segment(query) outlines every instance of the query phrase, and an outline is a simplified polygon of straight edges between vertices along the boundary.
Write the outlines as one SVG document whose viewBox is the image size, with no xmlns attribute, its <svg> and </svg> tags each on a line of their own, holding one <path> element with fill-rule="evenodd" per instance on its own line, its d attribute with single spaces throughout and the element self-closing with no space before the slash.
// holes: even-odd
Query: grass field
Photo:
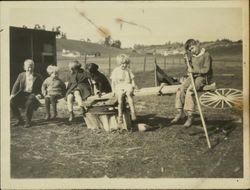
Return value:
<svg viewBox="0 0 250 190">
<path fill-rule="evenodd" d="M 77 119 L 70 125 L 67 121 L 68 115 L 65 102 L 61 101 L 58 106 L 59 117 L 55 120 L 48 122 L 43 120 L 45 113 L 42 107 L 34 114 L 33 127 L 26 129 L 19 127 L 11 127 L 11 178 L 87 178 L 92 177 L 96 178 L 103 177 L 115 178 L 119 177 L 128 178 L 171 178 L 204 177 L 239 178 L 243 177 L 243 130 L 242 123 L 234 123 L 235 116 L 243 114 L 233 110 L 215 110 L 203 108 L 204 114 L 206 118 L 209 135 L 213 149 L 208 150 L 200 119 L 197 117 L 193 126 L 188 129 L 182 129 L 182 123 L 170 126 L 169 122 L 174 116 L 174 105 L 175 95 L 171 96 L 159 96 L 135 97 L 135 102 L 138 118 L 137 122 L 149 124 L 154 128 L 146 133 L 135 130 L 123 134 L 117 133 L 113 134 L 105 132 L 98 133 L 88 130 L 78 110 L 76 110 Z M 214 59 L 213 67 L 215 75 L 214 80 L 219 88 L 231 88 L 242 89 L 242 61 L 236 58 L 232 59 L 227 57 Z M 152 57 L 147 63 L 146 72 L 142 72 L 143 68 L 143 57 L 132 58 L 133 63 L 132 68 L 136 74 L 136 82 L 140 88 L 154 86 L 153 61 Z M 166 71 L 170 76 L 183 76 L 184 64 L 170 63 L 166 64 Z M 104 58 L 92 60 L 100 65 L 100 70 L 108 75 L 108 61 Z M 68 75 L 67 66 L 68 61 L 59 60 L 58 64 L 62 71 L 61 77 L 66 80 Z M 163 62 L 159 64 L 164 69 Z M 112 62 L 112 69 L 116 64 Z M 233 74 L 228 76 L 222 74 Z"/>
</svg>

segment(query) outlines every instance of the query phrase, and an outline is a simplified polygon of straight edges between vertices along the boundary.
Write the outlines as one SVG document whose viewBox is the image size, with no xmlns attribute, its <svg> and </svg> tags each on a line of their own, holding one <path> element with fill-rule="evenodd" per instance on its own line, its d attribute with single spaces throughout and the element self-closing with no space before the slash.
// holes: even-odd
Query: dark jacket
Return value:
<svg viewBox="0 0 250 190">
<path fill-rule="evenodd" d="M 24 92 L 26 87 L 26 74 L 25 72 L 18 74 L 17 80 L 16 80 L 12 89 L 11 95 L 13 95 L 13 97 L 12 101 L 14 101 L 17 107 L 21 107 L 24 108 L 26 104 L 26 100 Z M 43 80 L 42 76 L 36 73 L 33 73 L 34 81 L 33 83 L 31 95 L 28 96 L 33 96 L 33 97 L 39 94 L 41 95 L 41 88 L 43 81 Z M 35 111 L 40 105 L 40 102 L 35 98 L 34 97 L 33 107 Z"/>
<path fill-rule="evenodd" d="M 27 73 L 23 72 L 19 74 L 16 81 L 15 81 L 14 85 L 12 89 L 11 95 L 14 95 L 14 97 L 18 96 L 21 92 L 24 92 L 26 85 L 25 87 L 26 81 L 26 74 Z M 32 94 L 36 95 L 41 94 L 41 88 L 43 81 L 42 76 L 36 73 L 33 73 L 34 80 L 32 90 Z"/>
<path fill-rule="evenodd" d="M 103 92 L 108 93 L 112 91 L 111 86 L 108 80 L 105 75 L 98 71 L 94 72 L 96 73 L 91 73 L 91 77 L 93 81 L 94 80 L 96 82 L 96 86 L 97 90 L 99 90 L 102 94 Z"/>
<path fill-rule="evenodd" d="M 78 71 L 70 75 L 70 76 L 67 87 L 66 98 L 71 92 L 72 94 L 75 90 L 79 90 L 80 93 L 83 100 L 90 96 L 91 94 L 91 87 L 89 81 L 90 77 L 89 74 L 82 69 L 79 69 Z"/>
</svg>

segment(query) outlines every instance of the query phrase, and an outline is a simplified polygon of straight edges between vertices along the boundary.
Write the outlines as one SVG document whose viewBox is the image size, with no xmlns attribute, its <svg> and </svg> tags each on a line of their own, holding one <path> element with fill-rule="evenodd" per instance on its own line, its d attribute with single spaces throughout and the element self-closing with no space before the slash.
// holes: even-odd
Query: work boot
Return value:
<svg viewBox="0 0 250 190">
<path fill-rule="evenodd" d="M 19 118 L 18 121 L 13 124 L 14 127 L 20 126 L 24 125 L 24 120 L 21 118 Z"/>
<path fill-rule="evenodd" d="M 183 115 L 183 110 L 182 109 L 178 109 L 178 112 L 173 120 L 171 120 L 171 124 L 175 124 L 175 123 L 179 122 Z"/>
<path fill-rule="evenodd" d="M 191 126 L 193 122 L 193 115 L 188 115 L 188 117 L 186 121 L 183 126 L 183 127 L 187 128 L 191 127 Z"/>
<path fill-rule="evenodd" d="M 70 113 L 69 120 L 67 121 L 72 122 L 74 118 L 74 114 L 72 110 Z"/>
</svg>

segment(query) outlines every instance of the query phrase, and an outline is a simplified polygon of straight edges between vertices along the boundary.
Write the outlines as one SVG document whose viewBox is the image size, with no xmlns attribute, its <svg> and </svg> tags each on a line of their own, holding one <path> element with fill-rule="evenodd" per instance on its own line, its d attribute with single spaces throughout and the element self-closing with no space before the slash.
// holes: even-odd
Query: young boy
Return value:
<svg viewBox="0 0 250 190">
<path fill-rule="evenodd" d="M 56 118 L 57 114 L 56 103 L 57 105 L 57 100 L 63 98 L 65 94 L 66 88 L 65 84 L 64 83 L 58 76 L 58 71 L 59 71 L 58 67 L 50 65 L 50 66 L 47 67 L 47 71 L 50 76 L 43 82 L 42 87 L 42 93 L 45 98 L 46 115 L 45 119 L 47 120 Z M 50 111 L 50 103 L 52 106 L 52 116 L 51 118 Z"/>
<path fill-rule="evenodd" d="M 202 90 L 205 85 L 209 83 L 211 79 L 213 74 L 212 65 L 212 59 L 210 55 L 205 49 L 200 47 L 200 45 L 199 41 L 193 39 L 189 39 L 185 44 L 185 50 L 192 55 L 189 59 L 189 63 L 190 61 L 191 68 L 188 68 L 188 72 L 192 74 L 194 79 L 195 85 L 197 91 Z M 176 123 L 182 118 L 183 112 L 184 110 L 186 113 L 188 118 L 187 119 L 184 125 L 184 127 L 189 127 L 192 125 L 193 121 L 193 114 L 195 110 L 195 99 L 190 77 L 189 76 L 177 91 L 176 95 L 176 99 L 175 106 L 177 110 L 177 114 L 173 120 L 171 122 L 172 124 Z"/>
<path fill-rule="evenodd" d="M 118 123 L 123 123 L 123 119 L 122 114 L 123 116 L 124 99 L 126 96 L 130 107 L 131 114 L 131 118 L 132 120 L 136 120 L 135 110 L 134 105 L 133 98 L 133 94 L 134 90 L 136 87 L 133 74 L 129 68 L 130 60 L 128 56 L 124 54 L 122 54 L 117 56 L 117 63 L 119 66 L 114 69 L 111 75 L 112 85 L 112 92 L 117 96 L 118 100 Z"/>
</svg>

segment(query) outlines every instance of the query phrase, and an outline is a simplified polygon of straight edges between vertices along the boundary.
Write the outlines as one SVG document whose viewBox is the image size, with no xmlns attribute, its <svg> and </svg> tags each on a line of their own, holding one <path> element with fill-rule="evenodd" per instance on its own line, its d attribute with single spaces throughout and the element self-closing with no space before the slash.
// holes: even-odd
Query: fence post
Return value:
<svg viewBox="0 0 250 190">
<path fill-rule="evenodd" d="M 166 70 L 166 56 L 164 56 L 164 70 Z"/>
<path fill-rule="evenodd" d="M 146 65 L 146 56 L 144 56 L 144 59 L 143 70 L 145 73 Z"/>
<path fill-rule="evenodd" d="M 111 73 L 111 56 L 109 54 L 109 76 Z"/>
<path fill-rule="evenodd" d="M 85 52 L 84 61 L 85 66 L 87 62 L 87 54 Z"/>
</svg>

